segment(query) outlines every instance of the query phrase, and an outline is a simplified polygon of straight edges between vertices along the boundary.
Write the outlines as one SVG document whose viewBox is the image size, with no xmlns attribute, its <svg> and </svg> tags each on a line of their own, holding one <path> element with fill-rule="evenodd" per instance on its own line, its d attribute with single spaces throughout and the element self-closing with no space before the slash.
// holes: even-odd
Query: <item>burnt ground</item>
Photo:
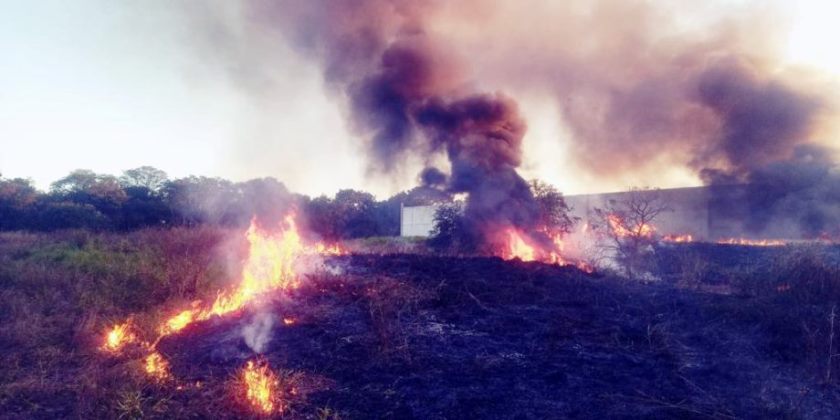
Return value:
<svg viewBox="0 0 840 420">
<path fill-rule="evenodd" d="M 800 363 L 775 351 L 773 339 L 759 321 L 737 315 L 752 304 L 750 298 L 697 292 L 664 284 L 642 285 L 589 274 L 570 268 L 488 258 L 457 258 L 399 255 L 337 257 L 327 262 L 342 272 L 314 274 L 289 297 L 279 297 L 264 310 L 296 321 L 291 325 L 277 324 L 263 356 L 287 379 L 290 417 L 323 418 L 338 414 L 341 418 L 777 418 L 838 418 L 840 394 L 836 385 L 827 385 Z M 241 326 L 249 322 L 252 312 L 195 325 L 161 342 L 158 349 L 171 361 L 173 374 L 185 382 L 201 381 L 206 388 L 173 394 L 172 399 L 215 398 L 224 394 L 213 390 L 213 383 L 225 383 L 253 354 L 241 338 Z M 247 415 L 243 410 L 207 412 L 216 417 Z"/>
</svg>

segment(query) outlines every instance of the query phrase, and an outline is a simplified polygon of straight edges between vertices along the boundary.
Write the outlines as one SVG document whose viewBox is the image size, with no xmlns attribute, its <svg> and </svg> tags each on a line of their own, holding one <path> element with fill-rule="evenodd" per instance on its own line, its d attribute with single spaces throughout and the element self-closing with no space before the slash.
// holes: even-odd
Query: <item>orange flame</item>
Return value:
<svg viewBox="0 0 840 420">
<path fill-rule="evenodd" d="M 173 334 L 195 322 L 206 320 L 214 316 L 221 316 L 241 309 L 255 299 L 268 292 L 279 290 L 289 290 L 299 287 L 299 282 L 294 265 L 298 258 L 304 255 L 321 254 L 335 255 L 345 253 L 338 245 L 327 245 L 320 243 L 310 246 L 304 244 L 300 235 L 293 215 L 286 216 L 284 229 L 275 234 L 260 230 L 253 220 L 246 234 L 249 245 L 249 254 L 242 270 L 241 281 L 237 288 L 228 292 L 220 292 L 210 308 L 198 309 L 187 309 L 166 320 L 159 330 L 162 336 Z"/>
<path fill-rule="evenodd" d="M 624 219 L 615 214 L 611 214 L 606 217 L 611 230 L 617 237 L 626 237 L 630 236 L 639 237 L 651 237 L 655 232 L 655 227 L 652 225 L 644 223 L 634 226 L 628 226 Z"/>
<path fill-rule="evenodd" d="M 131 330 L 130 322 L 126 322 L 124 323 L 115 325 L 106 333 L 104 342 L 101 348 L 104 350 L 112 352 L 116 352 L 123 348 L 126 344 L 136 342 L 136 336 Z"/>
<path fill-rule="evenodd" d="M 169 364 L 158 352 L 154 352 L 145 357 L 145 370 L 147 374 L 156 379 L 161 380 L 168 378 L 170 376 L 169 371 Z"/>
<path fill-rule="evenodd" d="M 717 241 L 717 243 L 722 244 L 736 245 L 753 246 L 763 246 L 767 247 L 772 246 L 782 246 L 786 245 L 786 242 L 781 240 L 771 240 L 767 239 L 757 240 L 742 238 L 730 238 L 726 239 L 722 239 Z"/>
<path fill-rule="evenodd" d="M 276 376 L 270 369 L 266 361 L 248 361 L 245 368 L 241 371 L 241 380 L 243 384 L 246 397 L 250 404 L 257 410 L 267 414 L 273 412 L 276 407 L 278 396 L 278 389 L 279 381 Z"/>
<path fill-rule="evenodd" d="M 535 261 L 535 249 L 527 243 L 518 231 L 512 228 L 508 228 L 505 232 L 506 237 L 507 235 L 506 248 L 502 250 L 502 258 L 508 260 L 517 258 L 523 261 Z"/>
<path fill-rule="evenodd" d="M 548 264 L 567 265 L 572 264 L 586 272 L 594 272 L 593 268 L 584 262 L 580 261 L 570 261 L 564 258 L 561 253 L 564 249 L 565 245 L 560 233 L 548 234 L 553 243 L 553 249 L 546 250 L 532 245 L 527 242 L 523 234 L 513 228 L 507 228 L 503 234 L 503 242 L 502 247 L 498 254 L 502 258 L 506 260 L 518 259 L 525 262 L 532 261 L 537 261 Z"/>
<path fill-rule="evenodd" d="M 670 235 L 666 235 L 661 239 L 666 242 L 679 243 L 689 243 L 694 241 L 694 237 L 690 234 L 672 234 Z"/>
<path fill-rule="evenodd" d="M 274 234 L 258 228 L 254 219 L 246 232 L 246 238 L 249 244 L 249 253 L 242 269 L 241 280 L 237 287 L 228 291 L 220 291 L 212 305 L 201 306 L 200 302 L 194 302 L 192 308 L 182 310 L 164 320 L 157 329 L 159 336 L 149 347 L 153 349 L 161 338 L 179 332 L 193 323 L 203 321 L 215 316 L 221 316 L 238 310 L 269 292 L 280 290 L 290 290 L 299 287 L 299 279 L 295 269 L 295 264 L 299 257 L 309 255 L 343 255 L 347 251 L 337 244 L 328 245 L 320 243 L 309 245 L 304 243 L 298 231 L 293 213 L 285 218 L 282 228 Z M 102 349 L 114 352 L 118 351 L 127 343 L 136 341 L 136 337 L 129 329 L 128 323 L 115 326 L 107 332 Z"/>
</svg>

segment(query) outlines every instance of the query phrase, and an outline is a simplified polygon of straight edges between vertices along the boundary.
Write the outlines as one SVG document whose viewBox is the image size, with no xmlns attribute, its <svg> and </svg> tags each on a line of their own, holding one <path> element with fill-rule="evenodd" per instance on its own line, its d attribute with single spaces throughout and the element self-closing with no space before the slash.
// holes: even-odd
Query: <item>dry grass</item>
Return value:
<svg viewBox="0 0 840 420">
<path fill-rule="evenodd" d="M 386 259 L 373 256 L 345 257 L 355 262 L 360 272 L 310 278 L 297 297 L 308 301 L 277 356 L 314 364 L 314 372 L 356 385 L 360 372 L 378 380 L 383 368 L 400 379 L 407 368 L 440 390 L 435 381 L 459 381 L 472 374 L 482 396 L 504 374 L 525 384 L 545 382 L 553 394 L 566 380 L 591 381 L 592 390 L 602 386 L 621 388 L 621 394 L 588 394 L 593 399 L 625 400 L 675 413 L 726 417 L 727 411 L 715 411 L 733 404 L 704 394 L 721 384 L 697 366 L 713 367 L 716 375 L 730 372 L 730 359 L 754 358 L 752 368 L 778 364 L 824 384 L 837 384 L 840 366 L 834 354 L 840 348 L 840 322 L 830 316 L 840 298 L 840 267 L 823 248 L 787 248 L 778 258 L 745 259 L 734 266 L 690 251 L 677 257 L 670 279 L 677 285 L 703 290 L 702 284 L 725 284 L 738 296 L 717 296 L 665 287 L 613 284 L 568 269 L 500 260 L 404 256 Z M 143 375 L 142 355 L 126 353 L 106 358 L 97 349 L 106 325 L 131 317 L 139 330 L 151 330 L 161 314 L 196 299 L 209 298 L 235 276 L 236 261 L 245 249 L 240 232 L 213 228 L 151 229 L 126 234 L 63 231 L 52 234 L 0 233 L 0 418 L 234 418 L 248 416 L 246 409 L 230 403 L 242 397 L 223 373 L 219 380 L 178 386 Z M 305 403 L 290 404 L 287 414 L 293 417 L 335 419 L 346 415 L 359 396 L 381 392 L 390 405 L 395 379 L 388 386 L 335 386 L 331 395 L 336 399 L 315 396 Z M 668 373 L 649 383 L 669 381 L 663 389 L 686 388 L 685 394 L 696 393 L 699 404 L 634 392 L 650 385 L 642 372 L 655 368 Z M 325 388 L 278 362 L 278 372 L 304 402 L 310 389 Z M 771 413 L 796 417 L 803 398 L 815 404 L 810 396 L 786 395 L 762 404 Z M 373 239 L 359 242 L 358 247 L 386 253 L 405 253 L 412 242 Z M 426 402 L 422 387 L 403 385 L 398 392 Z M 376 407 L 386 413 L 390 406 L 372 397 L 359 404 L 358 410 Z M 476 407 L 492 404 L 504 394 L 476 399 Z M 606 379 L 614 375 L 639 382 L 622 388 L 623 384 Z M 530 404 L 541 407 L 549 398 L 535 392 Z M 581 365 L 589 366 L 586 375 L 565 377 Z M 753 353 L 731 356 L 728 348 L 749 349 Z M 707 383 L 689 383 L 687 371 Z M 534 370 L 523 377 L 523 365 Z"/>
<path fill-rule="evenodd" d="M 69 231 L 50 234 L 0 233 L 0 331 L 0 404 L 7 416 L 54 418 L 72 416 L 91 418 L 135 418 L 158 414 L 168 410 L 168 397 L 157 392 L 154 399 L 149 398 L 156 385 L 135 374 L 143 370 L 131 365 L 139 361 L 104 359 L 95 354 L 103 330 L 112 322 L 139 312 L 139 324 L 144 325 L 143 314 L 175 302 L 192 299 L 221 287 L 228 278 L 224 262 L 215 256 L 232 232 L 220 229 L 199 228 L 195 229 L 149 229 L 127 234 L 92 233 L 84 231 Z"/>
</svg>

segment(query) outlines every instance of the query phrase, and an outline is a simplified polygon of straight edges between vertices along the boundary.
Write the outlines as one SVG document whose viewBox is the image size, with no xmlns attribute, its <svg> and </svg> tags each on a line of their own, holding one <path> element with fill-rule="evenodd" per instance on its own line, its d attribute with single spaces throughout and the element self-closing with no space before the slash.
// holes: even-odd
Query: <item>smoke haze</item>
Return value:
<svg viewBox="0 0 840 420">
<path fill-rule="evenodd" d="M 709 185 L 752 183 L 776 194 L 772 198 L 748 196 L 747 202 L 773 205 L 755 206 L 756 212 L 803 207 L 817 199 L 815 191 L 834 191 L 837 176 L 814 177 L 807 156 L 820 149 L 820 172 L 836 175 L 836 161 L 832 159 L 837 143 L 832 134 L 833 96 L 824 91 L 837 88 L 815 73 L 786 67 L 778 51 L 786 29 L 778 15 L 757 3 L 728 7 L 725 15 L 712 5 L 687 5 L 683 3 L 615 1 L 526 2 L 361 0 L 349 2 L 281 0 L 252 2 L 247 30 L 270 35 L 320 66 L 325 83 L 341 106 L 367 154 L 371 177 L 395 176 L 413 160 L 430 168 L 443 155 L 450 166 L 442 176 L 421 177 L 424 185 L 433 180 L 452 192 L 469 192 L 467 216 L 481 224 L 506 224 L 528 229 L 534 220 L 533 199 L 518 171 L 523 162 L 523 143 L 528 127 L 515 98 L 533 95 L 551 97 L 569 134 L 567 154 L 555 158 L 605 179 L 627 179 L 635 173 L 676 167 L 691 171 L 699 182 Z M 808 230 L 834 223 L 834 210 L 805 217 Z M 779 171 L 802 181 L 783 182 Z M 773 217 L 757 217 L 756 228 Z"/>
</svg>

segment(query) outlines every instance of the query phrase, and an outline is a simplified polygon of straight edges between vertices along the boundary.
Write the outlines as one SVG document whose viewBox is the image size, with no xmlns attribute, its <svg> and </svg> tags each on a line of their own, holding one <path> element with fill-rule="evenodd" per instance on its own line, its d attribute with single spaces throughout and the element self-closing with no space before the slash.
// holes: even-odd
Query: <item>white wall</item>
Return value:
<svg viewBox="0 0 840 420">
<path fill-rule="evenodd" d="M 434 227 L 434 218 L 436 206 L 414 206 L 410 207 L 401 207 L 401 236 L 406 237 L 418 236 L 421 237 L 428 237 Z"/>
</svg>

